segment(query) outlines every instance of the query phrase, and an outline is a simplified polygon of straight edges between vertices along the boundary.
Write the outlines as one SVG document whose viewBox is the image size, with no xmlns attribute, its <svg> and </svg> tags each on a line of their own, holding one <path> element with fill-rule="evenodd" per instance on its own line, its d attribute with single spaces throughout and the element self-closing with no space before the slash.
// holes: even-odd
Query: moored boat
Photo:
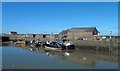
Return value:
<svg viewBox="0 0 120 71">
<path fill-rule="evenodd" d="M 58 50 L 58 49 L 62 50 L 69 49 L 75 49 L 75 47 L 73 43 L 71 42 L 61 42 L 63 43 L 55 42 L 51 42 L 51 43 L 47 41 L 45 45 L 46 46 L 44 47 L 49 47 L 49 49 L 54 50 Z M 48 48 L 47 48 L 47 49 L 48 49 Z"/>
<path fill-rule="evenodd" d="M 72 43 L 71 45 L 65 47 L 68 49 L 75 49 L 75 47 Z"/>
<path fill-rule="evenodd" d="M 14 44 L 26 44 L 26 42 L 24 41 L 16 41 L 18 42 L 14 42 Z"/>
<path fill-rule="evenodd" d="M 60 51 L 63 49 L 61 48 L 57 48 L 53 47 L 45 46 L 45 50 L 49 50 Z"/>
</svg>

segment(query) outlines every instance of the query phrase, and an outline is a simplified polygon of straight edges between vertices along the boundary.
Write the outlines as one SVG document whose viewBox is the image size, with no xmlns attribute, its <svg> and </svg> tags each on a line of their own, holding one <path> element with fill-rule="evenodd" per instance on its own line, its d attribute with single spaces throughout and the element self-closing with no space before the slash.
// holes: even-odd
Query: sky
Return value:
<svg viewBox="0 0 120 71">
<path fill-rule="evenodd" d="M 110 35 L 110 32 L 111 30 L 113 35 L 117 35 L 118 31 L 118 3 L 116 2 L 3 2 L 2 5 L 2 33 L 8 33 L 11 31 L 15 31 L 21 34 L 51 34 L 49 33 L 57 34 L 61 32 L 63 30 L 69 29 L 75 27 L 79 28 L 80 27 L 96 27 L 102 36 L 103 35 Z"/>
</svg>

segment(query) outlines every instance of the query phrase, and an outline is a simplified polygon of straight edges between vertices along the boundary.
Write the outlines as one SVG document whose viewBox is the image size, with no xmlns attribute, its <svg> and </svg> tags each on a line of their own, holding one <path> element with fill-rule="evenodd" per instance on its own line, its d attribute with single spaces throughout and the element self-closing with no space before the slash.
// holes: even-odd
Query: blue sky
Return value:
<svg viewBox="0 0 120 71">
<path fill-rule="evenodd" d="M 6 2 L 4 3 L 2 3 L 2 33 L 9 33 L 9 31 L 16 31 L 21 34 L 30 33 L 39 33 L 37 34 L 44 33 L 58 33 L 62 31 L 63 30 L 69 29 L 73 27 L 95 27 L 100 31 L 101 35 L 109 35 L 111 30 L 112 32 L 113 30 L 113 35 L 116 35 L 118 32 L 118 3 L 112 2 L 9 2 L 11 3 Z"/>
</svg>

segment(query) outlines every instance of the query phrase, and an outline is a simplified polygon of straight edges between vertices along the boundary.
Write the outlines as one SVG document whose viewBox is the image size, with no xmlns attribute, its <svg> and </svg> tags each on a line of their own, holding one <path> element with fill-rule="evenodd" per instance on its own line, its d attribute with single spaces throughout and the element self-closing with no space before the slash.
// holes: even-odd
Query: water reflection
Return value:
<svg viewBox="0 0 120 71">
<path fill-rule="evenodd" d="M 104 61 L 106 61 L 116 63 L 118 62 L 118 55 L 112 53 L 106 52 L 99 52 L 95 53 L 97 52 L 90 50 L 78 50 L 80 49 L 76 50 L 70 50 L 56 51 L 44 50 L 44 47 L 37 48 L 33 47 L 24 47 L 23 49 L 32 51 L 37 53 L 41 52 L 45 53 L 49 56 L 53 55 L 57 55 L 62 59 L 66 59 L 74 63 L 83 64 L 95 66 L 97 62 Z"/>
<path fill-rule="evenodd" d="M 31 51 L 31 52 L 39 54 L 43 53 L 43 54 L 47 55 L 50 60 L 54 59 L 54 56 L 58 56 L 59 60 L 62 61 L 60 60 L 65 60 L 73 64 L 78 64 L 79 66 L 79 64 L 91 66 L 93 68 L 98 68 L 95 66 L 99 66 L 99 65 L 101 61 L 104 65 L 104 62 L 110 62 L 108 63 L 118 64 L 118 55 L 113 53 L 103 52 L 98 52 L 91 50 L 82 50 L 78 49 L 74 50 L 70 50 L 56 51 L 44 50 L 44 47 L 34 47 L 24 46 L 20 46 L 14 47 L 15 45 L 12 47 L 16 48 L 20 48 L 27 51 Z M 116 68 L 118 67 L 114 67 L 117 66 L 118 65 L 115 65 L 115 66 L 111 66 L 107 67 L 109 68 L 113 67 Z"/>
<path fill-rule="evenodd" d="M 11 44 L 7 43 L 4 43 L 0 42 L 0 46 L 9 46 Z"/>
</svg>

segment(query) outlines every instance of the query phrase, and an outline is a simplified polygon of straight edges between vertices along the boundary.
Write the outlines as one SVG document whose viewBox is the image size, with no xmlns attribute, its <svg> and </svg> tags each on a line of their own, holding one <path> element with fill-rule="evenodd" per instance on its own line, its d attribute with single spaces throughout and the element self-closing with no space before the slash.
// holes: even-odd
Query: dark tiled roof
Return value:
<svg viewBox="0 0 120 71">
<path fill-rule="evenodd" d="M 98 29 L 95 28 L 97 27 L 83 27 L 81 28 L 71 28 L 70 31 L 74 31 L 87 32 L 92 32 Z"/>
<path fill-rule="evenodd" d="M 95 28 L 97 27 L 83 27 L 79 28 L 72 28 L 67 30 L 63 30 L 62 32 L 59 32 L 65 34 L 69 31 L 70 32 L 94 32 L 92 31 L 100 32 Z"/>
<path fill-rule="evenodd" d="M 59 33 L 62 34 L 60 33 L 64 34 L 68 34 L 66 33 L 70 30 L 68 29 L 69 30 L 64 30 Z"/>
<path fill-rule="evenodd" d="M 11 31 L 10 32 L 10 33 L 15 34 L 17 34 L 17 32 Z"/>
</svg>

